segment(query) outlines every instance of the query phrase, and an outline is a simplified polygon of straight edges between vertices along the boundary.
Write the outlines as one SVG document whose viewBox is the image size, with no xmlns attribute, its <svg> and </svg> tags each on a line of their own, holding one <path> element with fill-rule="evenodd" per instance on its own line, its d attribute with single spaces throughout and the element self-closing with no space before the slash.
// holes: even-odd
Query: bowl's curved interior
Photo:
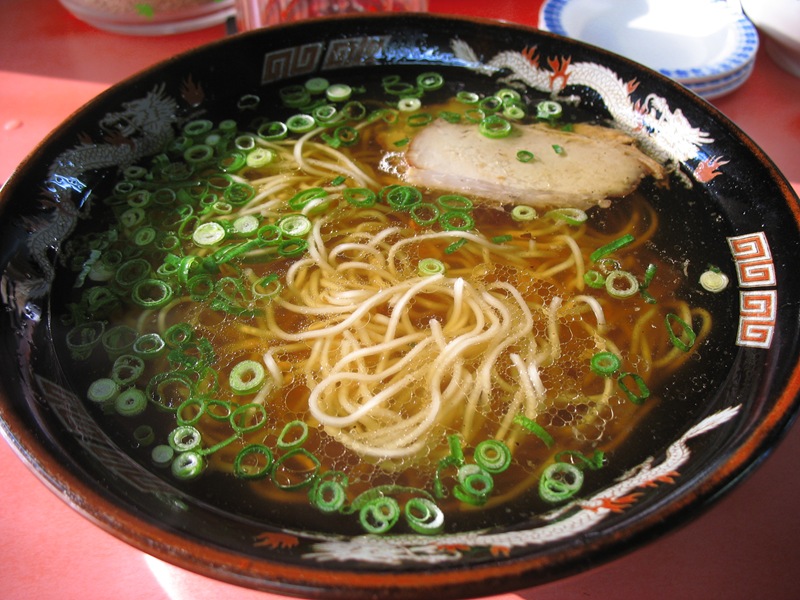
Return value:
<svg viewBox="0 0 800 600">
<path fill-rule="evenodd" d="M 556 36 L 506 24 L 418 15 L 404 15 L 311 22 L 237 36 L 173 59 L 109 90 L 72 117 L 34 152 L 3 190 L 1 260 L 4 309 L 1 421 L 5 437 L 37 474 L 66 501 L 116 536 L 169 562 L 234 583 L 283 593 L 348 597 L 417 597 L 422 589 L 448 596 L 472 596 L 544 582 L 587 567 L 628 549 L 684 519 L 726 489 L 757 463 L 793 418 L 796 408 L 800 283 L 790 269 L 799 249 L 797 197 L 767 158 L 722 115 L 675 84 L 624 59 Z M 642 451 L 630 453 L 614 479 L 606 481 L 567 511 L 522 516 L 513 525 L 424 538 L 349 537 L 280 526 L 243 511 L 230 511 L 211 494 L 199 496 L 143 468 L 89 412 L 70 387 L 68 369 L 56 351 L 64 332 L 51 310 L 65 290 L 57 275 L 59 246 L 104 210 L 95 200 L 118 168 L 151 156 L 175 133 L 178 121 L 194 117 L 221 120 L 235 116 L 245 95 L 273 98 L 277 87 L 316 75 L 360 80 L 390 72 L 417 73 L 423 68 L 462 78 L 478 89 L 499 80 L 535 89 L 544 95 L 577 97 L 583 110 L 614 120 L 652 154 L 674 167 L 670 199 L 657 207 L 675 244 L 672 259 L 695 280 L 710 262 L 731 275 L 732 285 L 725 293 L 697 295 L 715 313 L 716 326 L 687 376 L 706 380 L 690 397 L 677 392 L 670 409 L 658 409 L 634 437 L 651 438 Z"/>
</svg>

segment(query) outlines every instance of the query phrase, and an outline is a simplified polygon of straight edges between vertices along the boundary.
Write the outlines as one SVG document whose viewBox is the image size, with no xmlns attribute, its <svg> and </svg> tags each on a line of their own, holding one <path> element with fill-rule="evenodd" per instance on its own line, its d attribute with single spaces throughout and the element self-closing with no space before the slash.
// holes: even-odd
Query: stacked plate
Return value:
<svg viewBox="0 0 800 600">
<path fill-rule="evenodd" d="M 743 84 L 752 73 L 758 44 L 758 34 L 754 26 L 743 13 L 737 0 L 545 0 L 538 19 L 541 29 L 590 43 L 627 57 L 670 77 L 707 99 L 715 98 L 731 92 Z"/>
</svg>

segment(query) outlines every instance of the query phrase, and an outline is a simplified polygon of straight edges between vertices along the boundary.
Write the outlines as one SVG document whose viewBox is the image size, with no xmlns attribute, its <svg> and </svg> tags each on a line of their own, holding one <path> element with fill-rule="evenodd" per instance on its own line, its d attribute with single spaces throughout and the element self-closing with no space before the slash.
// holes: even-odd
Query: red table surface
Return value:
<svg viewBox="0 0 800 600">
<path fill-rule="evenodd" d="M 800 567 L 800 471 L 793 462 L 800 453 L 800 431 L 795 427 L 757 472 L 701 516 L 683 527 L 630 554 L 581 575 L 539 587 L 493 597 L 497 600 L 612 598 L 616 600 L 709 599 L 800 598 L 800 580 L 795 569 Z M 277 600 L 280 596 L 243 589 L 190 573 L 143 554 L 95 526 L 50 492 L 24 465 L 6 443 L 0 442 L 0 596 L 6 600 L 91 598 L 197 600 L 225 598 L 232 600 Z M 225 35 L 224 26 L 172 36 L 156 37 L 128 37 L 95 30 L 70 16 L 55 0 L 1 0 L 3 33 L 0 39 L 0 181 L 5 181 L 28 152 L 71 112 L 109 86 L 158 61 Z M 761 146 L 800 192 L 800 80 L 781 71 L 763 51 L 759 51 L 753 75 L 738 91 L 712 102 Z M 536 25 L 541 1 L 430 0 L 430 12 L 466 14 Z"/>
</svg>

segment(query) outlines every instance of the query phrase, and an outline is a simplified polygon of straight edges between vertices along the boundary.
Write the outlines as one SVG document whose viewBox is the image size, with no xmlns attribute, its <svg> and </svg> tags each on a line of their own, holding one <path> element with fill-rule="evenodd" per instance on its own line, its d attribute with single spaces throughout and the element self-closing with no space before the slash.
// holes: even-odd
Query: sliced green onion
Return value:
<svg viewBox="0 0 800 600">
<path fill-rule="evenodd" d="M 410 211 L 411 216 L 415 223 L 422 226 L 429 226 L 437 222 L 440 215 L 439 208 L 434 204 L 426 202 L 422 202 L 413 206 Z"/>
<path fill-rule="evenodd" d="M 424 258 L 418 262 L 418 274 L 422 277 L 443 274 L 446 270 L 446 266 L 439 260 L 431 258 Z"/>
<path fill-rule="evenodd" d="M 579 491 L 583 484 L 584 478 L 583 472 L 578 468 L 570 463 L 556 462 L 545 469 L 539 481 L 539 495 L 545 502 L 552 503 L 559 503 L 572 497 Z"/>
<path fill-rule="evenodd" d="M 133 432 L 133 437 L 138 447 L 149 446 L 155 439 L 155 432 L 151 426 L 145 424 L 137 427 Z"/>
<path fill-rule="evenodd" d="M 235 219 L 232 226 L 235 234 L 245 237 L 255 234 L 260 226 L 260 222 L 257 216 L 253 215 L 244 215 Z"/>
<path fill-rule="evenodd" d="M 197 137 L 205 134 L 211 131 L 213 124 L 210 120 L 204 119 L 196 119 L 186 123 L 183 128 L 184 135 L 191 137 Z"/>
<path fill-rule="evenodd" d="M 240 151 L 230 151 L 227 155 L 222 157 L 218 162 L 218 165 L 223 172 L 228 172 L 232 173 L 237 171 L 246 165 L 246 155 Z"/>
<path fill-rule="evenodd" d="M 462 117 L 460 113 L 455 112 L 451 111 L 441 111 L 438 116 L 448 122 L 454 124 L 460 122 Z"/>
<path fill-rule="evenodd" d="M 646 269 L 641 287 L 646 289 L 652 282 L 655 276 L 657 269 L 655 264 L 650 263 Z"/>
<path fill-rule="evenodd" d="M 409 210 L 415 205 L 422 201 L 422 193 L 417 188 L 410 186 L 396 185 L 389 188 L 383 196 L 390 206 L 396 210 Z"/>
<path fill-rule="evenodd" d="M 635 277 L 630 272 L 619 270 L 615 270 L 608 274 L 604 284 L 607 291 L 612 297 L 620 299 L 628 298 L 636 294 L 639 289 L 639 284 Z"/>
<path fill-rule="evenodd" d="M 315 77 L 307 80 L 304 85 L 305 89 L 310 93 L 315 95 L 324 93 L 329 86 L 330 85 L 328 80 L 324 78 L 320 77 Z"/>
<path fill-rule="evenodd" d="M 186 150 L 183 155 L 184 160 L 191 165 L 200 165 L 209 161 L 214 157 L 214 149 L 210 146 L 206 144 L 195 144 Z"/>
<path fill-rule="evenodd" d="M 273 224 L 268 224 L 260 227 L 257 231 L 257 239 L 265 245 L 268 246 L 277 246 L 282 239 L 283 234 L 277 226 Z"/>
<path fill-rule="evenodd" d="M 144 361 L 141 357 L 130 354 L 123 354 L 116 359 L 112 367 L 111 378 L 121 386 L 126 386 L 135 383 L 142 375 L 145 369 L 145 365 Z"/>
<path fill-rule="evenodd" d="M 551 447 L 555 442 L 554 438 L 540 425 L 533 420 L 520 413 L 513 418 L 513 422 L 522 427 L 539 438 L 547 447 Z"/>
<path fill-rule="evenodd" d="M 702 273 L 699 279 L 700 285 L 707 291 L 715 293 L 719 293 L 728 287 L 729 281 L 728 276 L 723 273 L 718 269 L 714 268 L 710 268 Z"/>
<path fill-rule="evenodd" d="M 464 91 L 459 91 L 456 95 L 456 101 L 466 104 L 477 104 L 480 100 L 480 96 L 474 92 Z"/>
<path fill-rule="evenodd" d="M 233 471 L 234 475 L 242 479 L 252 480 L 261 479 L 269 475 L 274 462 L 273 455 L 270 449 L 266 445 L 253 443 L 246 446 L 236 455 L 233 465 Z"/>
<path fill-rule="evenodd" d="M 473 202 L 468 198 L 464 196 L 456 194 L 448 194 L 437 197 L 436 202 L 443 210 L 467 211 L 471 210 L 474 206 Z"/>
<path fill-rule="evenodd" d="M 341 146 L 345 146 L 345 147 L 354 145 L 359 140 L 359 131 L 353 127 L 349 126 L 339 126 L 334 131 L 334 136 Z"/>
<path fill-rule="evenodd" d="M 228 420 L 232 429 L 239 435 L 260 429 L 265 425 L 267 416 L 265 407 L 261 404 L 257 403 L 249 403 L 251 404 L 240 405 L 231 412 Z"/>
<path fill-rule="evenodd" d="M 110 378 L 100 378 L 91 383 L 87 391 L 87 398 L 92 402 L 101 406 L 113 404 L 119 392 L 119 386 L 117 382 Z"/>
<path fill-rule="evenodd" d="M 320 125 L 330 125 L 342 119 L 343 117 L 335 106 L 331 104 L 323 104 L 315 107 L 312 111 L 312 115 L 317 123 Z"/>
<path fill-rule="evenodd" d="M 271 298 L 280 293 L 282 286 L 277 273 L 271 273 L 252 284 L 251 290 L 254 296 L 265 298 Z"/>
<path fill-rule="evenodd" d="M 160 334 L 153 332 L 140 335 L 133 344 L 132 349 L 135 354 L 145 360 L 152 360 L 162 355 L 166 349 L 166 343 Z"/>
<path fill-rule="evenodd" d="M 313 484 L 321 466 L 319 459 L 303 447 L 290 450 L 277 459 L 271 474 L 272 481 L 279 488 L 285 490 L 299 489 Z"/>
<path fill-rule="evenodd" d="M 332 102 L 347 101 L 351 96 L 353 91 L 350 85 L 344 84 L 331 84 L 325 91 L 326 98 Z"/>
<path fill-rule="evenodd" d="M 147 385 L 146 394 L 150 401 L 161 409 L 171 412 L 175 412 L 180 405 L 193 394 L 193 383 L 190 377 L 184 373 L 173 371 L 168 371 L 156 374 L 150 380 Z"/>
<path fill-rule="evenodd" d="M 153 243 L 157 236 L 156 229 L 148 225 L 137 230 L 134 235 L 134 244 L 138 246 L 147 246 Z"/>
<path fill-rule="evenodd" d="M 278 141 L 284 139 L 288 133 L 288 128 L 285 123 L 278 121 L 273 121 L 264 124 L 259 127 L 257 131 L 258 136 L 268 141 Z"/>
<path fill-rule="evenodd" d="M 559 118 L 563 112 L 562 106 L 558 102 L 546 100 L 538 103 L 536 107 L 537 113 L 537 118 L 547 120 L 554 120 Z"/>
<path fill-rule="evenodd" d="M 439 89 L 444 85 L 444 79 L 442 75 L 436 72 L 424 72 L 417 76 L 416 80 L 417 86 L 426 91 L 431 91 Z"/>
<path fill-rule="evenodd" d="M 572 457 L 580 462 L 574 466 L 581 468 L 588 468 L 592 470 L 596 470 L 602 468 L 605 464 L 604 460 L 605 456 L 603 451 L 597 450 L 593 453 L 592 457 L 587 457 L 581 452 L 570 450 L 567 450 L 556 453 L 554 460 L 557 462 L 568 462 L 563 458 L 566 456 Z"/>
<path fill-rule="evenodd" d="M 233 392 L 240 395 L 250 394 L 258 390 L 264 383 L 266 379 L 266 369 L 262 363 L 252 360 L 243 360 L 234 366 L 229 375 L 229 384 Z"/>
<path fill-rule="evenodd" d="M 202 302 L 210 297 L 214 290 L 214 286 L 213 281 L 209 275 L 205 274 L 199 274 L 192 277 L 186 282 L 187 290 L 192 300 L 196 302 Z"/>
<path fill-rule="evenodd" d="M 241 151 L 249 152 L 254 149 L 256 144 L 254 135 L 248 134 L 242 134 L 244 135 L 237 136 L 234 140 L 234 144 L 235 148 Z"/>
<path fill-rule="evenodd" d="M 306 235 L 311 231 L 312 227 L 310 219 L 304 215 L 300 214 L 293 214 L 282 218 L 278 221 L 277 225 L 283 234 L 290 237 L 300 237 Z"/>
<path fill-rule="evenodd" d="M 502 244 L 513 240 L 513 236 L 509 234 L 504 234 L 506 235 L 500 235 L 492 237 L 491 241 L 495 244 Z"/>
<path fill-rule="evenodd" d="M 457 210 L 450 210 L 439 216 L 439 223 L 444 230 L 451 231 L 465 231 L 473 228 L 475 224 L 473 217 L 468 213 Z"/>
<path fill-rule="evenodd" d="M 690 324 L 683 320 L 677 315 L 673 313 L 668 313 L 665 318 L 665 322 L 668 332 L 670 341 L 675 347 L 684 352 L 688 352 L 694 344 L 696 340 L 696 334 L 693 330 Z M 674 325 L 680 326 L 680 332 L 676 334 Z"/>
<path fill-rule="evenodd" d="M 151 452 L 151 459 L 156 466 L 161 467 L 166 467 L 172 462 L 175 455 L 175 452 L 173 448 L 166 444 L 154 446 Z"/>
<path fill-rule="evenodd" d="M 504 102 L 503 107 L 502 114 L 505 118 L 518 121 L 526 117 L 527 113 L 526 106 L 520 102 L 509 103 L 511 102 Z"/>
<path fill-rule="evenodd" d="M 284 450 L 292 449 L 303 445 L 307 439 L 309 434 L 308 424 L 301 420 L 293 420 L 286 424 L 278 437 L 276 445 L 279 449 Z"/>
<path fill-rule="evenodd" d="M 562 145 L 554 144 L 552 146 L 553 151 L 558 155 L 564 155 L 566 152 Z"/>
<path fill-rule="evenodd" d="M 373 191 L 366 188 L 347 188 L 343 190 L 343 196 L 347 202 L 356 207 L 369 207 L 375 204 L 377 196 Z"/>
<path fill-rule="evenodd" d="M 487 500 L 494 486 L 494 482 L 491 474 L 476 464 L 467 464 L 462 466 L 458 469 L 457 478 L 459 482 L 453 490 L 454 496 L 463 502 L 478 506 L 483 505 Z"/>
<path fill-rule="evenodd" d="M 421 109 L 421 102 L 419 98 L 408 97 L 404 97 L 400 98 L 397 104 L 397 108 L 402 112 L 412 112 Z"/>
<path fill-rule="evenodd" d="M 538 215 L 536 210 L 532 207 L 527 205 L 516 205 L 512 210 L 511 214 L 513 220 L 518 221 L 528 221 L 536 219 Z"/>
<path fill-rule="evenodd" d="M 279 245 L 278 252 L 281 256 L 288 257 L 296 257 L 304 253 L 308 248 L 309 244 L 305 239 L 297 238 L 292 238 L 282 241 Z"/>
<path fill-rule="evenodd" d="M 183 425 L 177 427 L 171 431 L 168 437 L 168 444 L 177 452 L 183 452 L 198 449 L 202 442 L 202 437 L 200 431 L 194 427 L 189 425 Z"/>
<path fill-rule="evenodd" d="M 255 148 L 247 154 L 245 162 L 246 165 L 251 168 L 261 168 L 272 162 L 275 158 L 275 152 L 270 149 L 264 148 Z"/>
<path fill-rule="evenodd" d="M 146 259 L 137 258 L 126 261 L 118 268 L 115 274 L 115 281 L 123 287 L 130 287 L 137 282 L 142 280 L 149 276 L 152 270 L 150 263 Z"/>
<path fill-rule="evenodd" d="M 426 112 L 417 113 L 408 117 L 406 121 L 409 126 L 414 127 L 420 127 L 428 124 L 433 121 L 434 116 Z"/>
<path fill-rule="evenodd" d="M 503 106 L 503 100 L 496 96 L 488 96 L 479 101 L 479 107 L 483 110 L 488 114 L 493 114 L 500 110 Z"/>
<path fill-rule="evenodd" d="M 597 249 L 590 255 L 590 259 L 592 262 L 596 262 L 602 258 L 632 243 L 635 239 L 632 234 L 627 234 Z"/>
<path fill-rule="evenodd" d="M 418 533 L 425 535 L 435 535 L 439 533 L 443 530 L 445 520 L 443 511 L 431 500 L 427 498 L 414 497 L 407 501 L 404 508 L 405 519 L 411 529 Z"/>
<path fill-rule="evenodd" d="M 227 232 L 223 226 L 218 222 L 211 221 L 202 224 L 197 227 L 192 234 L 192 238 L 195 244 L 202 247 L 208 247 L 218 244 L 224 240 Z"/>
<path fill-rule="evenodd" d="M 468 108 L 464 113 L 464 118 L 468 121 L 472 123 L 480 124 L 483 119 L 487 117 L 484 111 L 478 108 Z"/>
<path fill-rule="evenodd" d="M 596 289 L 600 289 L 604 287 L 606 282 L 606 277 L 598 271 L 594 270 L 588 270 L 584 275 L 584 282 L 589 286 Z"/>
<path fill-rule="evenodd" d="M 463 238 L 459 238 L 447 246 L 444 250 L 445 254 L 451 254 L 455 252 L 467 243 L 467 239 Z"/>
<path fill-rule="evenodd" d="M 178 406 L 176 410 L 176 420 L 179 425 L 193 425 L 199 421 L 206 412 L 207 408 L 207 403 L 204 398 L 196 397 L 190 397 Z"/>
<path fill-rule="evenodd" d="M 516 155 L 517 161 L 525 163 L 531 162 L 535 158 L 533 153 L 527 150 L 519 150 Z"/>
<path fill-rule="evenodd" d="M 158 279 L 145 279 L 136 283 L 133 287 L 131 296 L 131 300 L 138 305 L 147 309 L 153 309 L 162 307 L 169 303 L 172 299 L 174 294 L 172 287 L 165 281 Z"/>
<path fill-rule="evenodd" d="M 378 534 L 387 532 L 395 525 L 398 520 L 401 513 L 399 505 L 395 499 L 388 496 L 383 496 L 371 500 L 361 507 L 359 514 L 359 521 L 364 530 L 369 533 Z"/>
<path fill-rule="evenodd" d="M 310 131 L 317 126 L 316 122 L 311 115 L 301 113 L 299 114 L 293 115 L 286 120 L 286 126 L 291 133 L 305 133 Z"/>
<path fill-rule="evenodd" d="M 494 139 L 504 138 L 511 134 L 512 128 L 511 123 L 506 119 L 497 115 L 488 115 L 480 122 L 479 129 L 480 133 L 487 137 Z"/>
<path fill-rule="evenodd" d="M 510 449 L 501 440 L 483 440 L 475 447 L 474 456 L 475 462 L 484 470 L 492 474 L 503 472 L 510 466 L 512 458 Z"/>
<path fill-rule="evenodd" d="M 192 451 L 180 453 L 173 461 L 171 468 L 172 474 L 177 478 L 183 480 L 191 480 L 197 478 L 203 471 L 205 467 L 205 461 L 200 453 Z"/>
<path fill-rule="evenodd" d="M 288 201 L 289 206 L 294 210 L 300 210 L 313 201 L 322 199 L 328 196 L 328 192 L 324 188 L 318 187 L 313 187 L 298 193 Z"/>
<path fill-rule="evenodd" d="M 145 393 L 141 390 L 133 387 L 122 391 L 116 398 L 114 402 L 114 407 L 117 413 L 123 416 L 130 417 L 141 414 L 147 408 L 147 399 Z"/>
<path fill-rule="evenodd" d="M 309 103 L 311 94 L 304 86 L 298 85 L 290 85 L 284 87 L 279 90 L 279 94 L 282 101 L 287 107 L 296 108 L 303 106 Z"/>
<path fill-rule="evenodd" d="M 329 513 L 338 512 L 343 508 L 347 498 L 346 489 L 348 485 L 348 478 L 346 474 L 340 471 L 329 471 L 316 478 L 314 482 L 312 488 L 309 493 L 309 499 L 312 505 L 322 512 Z"/>
<path fill-rule="evenodd" d="M 105 331 L 101 337 L 101 342 L 107 354 L 111 357 L 116 357 L 130 351 L 134 342 L 138 336 L 138 332 L 133 328 L 123 325 L 117 325 Z"/>
<path fill-rule="evenodd" d="M 580 209 L 572 208 L 559 208 L 547 212 L 545 216 L 556 219 L 562 220 L 571 225 L 579 225 L 585 222 L 588 218 L 586 212 Z"/>
<path fill-rule="evenodd" d="M 449 450 L 449 455 L 448 457 L 450 464 L 463 465 L 465 461 L 463 451 L 462 444 L 460 436 L 456 434 L 451 434 L 447 438 Z"/>
<path fill-rule="evenodd" d="M 590 369 L 596 374 L 603 377 L 609 377 L 619 369 L 621 365 L 621 359 L 611 352 L 605 351 L 594 354 L 590 360 Z"/>
<path fill-rule="evenodd" d="M 635 404 L 642 404 L 650 395 L 650 391 L 642 377 L 635 373 L 627 372 L 622 372 L 617 379 L 618 385 L 628 399 Z M 636 386 L 637 391 L 633 391 L 626 382 L 627 379 L 631 379 Z"/>
</svg>

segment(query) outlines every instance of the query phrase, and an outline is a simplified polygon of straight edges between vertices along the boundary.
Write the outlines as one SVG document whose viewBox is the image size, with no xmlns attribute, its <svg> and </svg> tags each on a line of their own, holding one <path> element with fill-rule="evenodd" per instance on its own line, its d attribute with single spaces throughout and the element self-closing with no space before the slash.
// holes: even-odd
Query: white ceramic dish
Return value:
<svg viewBox="0 0 800 600">
<path fill-rule="evenodd" d="M 542 29 L 577 39 L 613 51 L 654 69 L 682 83 L 714 85 L 734 73 L 739 73 L 754 59 L 758 46 L 758 34 L 754 26 L 743 14 L 738 3 L 721 0 L 674 0 L 670 2 L 655 0 L 546 0 L 540 12 L 539 25 Z"/>
<path fill-rule="evenodd" d="M 751 61 L 740 69 L 726 76 L 714 81 L 698 83 L 683 83 L 686 88 L 707 99 L 711 99 L 723 96 L 736 90 L 747 81 L 751 74 L 755 65 L 755 61 Z"/>
<path fill-rule="evenodd" d="M 766 50 L 775 61 L 783 68 L 794 75 L 800 78 L 800 0 L 742 0 L 741 4 L 748 16 L 766 38 L 765 43 Z"/>
</svg>

